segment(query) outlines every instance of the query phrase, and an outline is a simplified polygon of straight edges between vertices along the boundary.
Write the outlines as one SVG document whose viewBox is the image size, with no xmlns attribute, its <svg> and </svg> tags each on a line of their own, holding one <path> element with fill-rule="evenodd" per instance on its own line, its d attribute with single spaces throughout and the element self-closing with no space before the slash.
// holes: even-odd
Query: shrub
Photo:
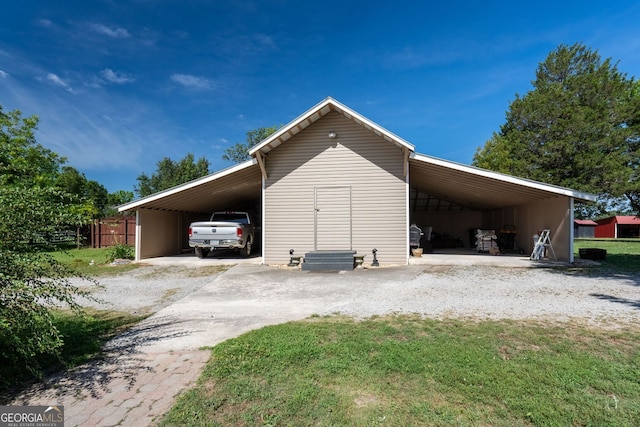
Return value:
<svg viewBox="0 0 640 427">
<path fill-rule="evenodd" d="M 107 262 L 112 262 L 117 259 L 131 259 L 131 260 L 135 258 L 135 251 L 133 247 L 122 243 L 118 243 L 108 249 L 107 254 Z"/>
</svg>

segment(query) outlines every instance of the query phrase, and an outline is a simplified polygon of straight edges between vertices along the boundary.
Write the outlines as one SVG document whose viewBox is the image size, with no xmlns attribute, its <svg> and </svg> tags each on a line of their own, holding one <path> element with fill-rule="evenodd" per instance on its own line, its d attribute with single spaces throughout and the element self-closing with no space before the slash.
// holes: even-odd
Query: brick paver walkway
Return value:
<svg viewBox="0 0 640 427">
<path fill-rule="evenodd" d="M 110 352 L 105 358 L 82 366 L 59 377 L 52 377 L 25 392 L 11 403 L 14 405 L 63 405 L 65 413 L 65 426 L 146 426 L 155 424 L 172 406 L 178 394 L 196 381 L 210 356 L 210 352 L 205 350 L 177 351 L 154 353 L 131 349 L 126 353 Z"/>
</svg>

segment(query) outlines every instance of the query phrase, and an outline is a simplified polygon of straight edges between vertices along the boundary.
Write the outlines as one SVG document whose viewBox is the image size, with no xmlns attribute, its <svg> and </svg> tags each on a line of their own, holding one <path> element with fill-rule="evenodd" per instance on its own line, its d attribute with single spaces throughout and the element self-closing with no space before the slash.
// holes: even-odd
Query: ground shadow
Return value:
<svg viewBox="0 0 640 427">
<path fill-rule="evenodd" d="M 607 259 L 603 261 L 594 261 L 581 259 L 576 257 L 573 263 L 548 269 L 551 271 L 560 274 L 567 274 L 575 276 L 583 275 L 587 277 L 596 278 L 606 280 L 625 281 L 627 285 L 640 286 L 640 257 L 633 255 L 617 255 L 607 255 Z"/>
<path fill-rule="evenodd" d="M 593 293 L 589 295 L 599 299 L 609 301 L 615 303 L 621 304 L 640 310 L 640 300 L 636 300 L 636 301 L 624 298 L 616 297 L 616 296 L 601 294 Z"/>
<path fill-rule="evenodd" d="M 258 258 L 262 256 L 260 248 L 256 248 L 254 247 L 249 257 L 244 257 L 246 256 L 241 255 L 239 251 L 227 249 L 216 250 L 209 253 L 206 258 L 219 259 L 239 259 L 254 258 Z"/>
<path fill-rule="evenodd" d="M 191 333 L 180 328 L 181 320 L 171 317 L 164 317 L 155 321 L 149 318 L 106 343 L 104 347 L 104 354 L 80 366 L 51 375 L 35 383 L 30 384 L 20 389 L 15 389 L 2 396 L 3 404 L 26 405 L 31 401 L 47 396 L 57 396 L 74 395 L 80 398 L 87 397 L 98 398 L 112 391 L 111 385 L 115 379 L 124 379 L 128 390 L 135 386 L 137 376 L 142 372 L 155 372 L 151 358 L 144 353 L 143 347 L 159 341 L 185 336 Z"/>
</svg>

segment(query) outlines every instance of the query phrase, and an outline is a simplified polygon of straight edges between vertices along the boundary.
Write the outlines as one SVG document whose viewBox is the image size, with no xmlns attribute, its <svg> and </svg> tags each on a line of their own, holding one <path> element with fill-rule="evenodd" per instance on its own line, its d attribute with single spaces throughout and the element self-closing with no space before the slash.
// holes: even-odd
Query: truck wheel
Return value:
<svg viewBox="0 0 640 427">
<path fill-rule="evenodd" d="M 252 245 L 251 240 L 247 240 L 245 247 L 240 249 L 240 253 L 242 257 L 249 257 L 251 253 Z"/>
</svg>

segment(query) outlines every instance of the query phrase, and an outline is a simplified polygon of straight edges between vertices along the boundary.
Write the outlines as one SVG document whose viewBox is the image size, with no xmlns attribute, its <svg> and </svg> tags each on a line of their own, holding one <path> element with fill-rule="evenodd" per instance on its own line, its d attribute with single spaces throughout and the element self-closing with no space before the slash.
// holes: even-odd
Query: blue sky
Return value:
<svg viewBox="0 0 640 427">
<path fill-rule="evenodd" d="M 188 153 L 206 157 L 215 171 L 231 165 L 221 159 L 224 149 L 246 139 L 246 132 L 261 127 L 285 124 L 329 95 L 415 145 L 420 153 L 469 164 L 475 152 L 505 120 L 505 112 L 516 93 L 523 94 L 530 90 L 536 67 L 557 45 L 581 42 L 618 62 L 618 68 L 630 77 L 640 77 L 640 3 L 635 1 L 486 1 L 327 1 L 81 0 L 24 0 L 5 3 L 0 18 L 0 103 L 6 111 L 20 109 L 25 116 L 39 115 L 38 142 L 68 158 L 68 163 L 111 190 L 133 190 L 138 175 L 154 173 L 157 161 L 166 156 L 178 161 Z"/>
</svg>

